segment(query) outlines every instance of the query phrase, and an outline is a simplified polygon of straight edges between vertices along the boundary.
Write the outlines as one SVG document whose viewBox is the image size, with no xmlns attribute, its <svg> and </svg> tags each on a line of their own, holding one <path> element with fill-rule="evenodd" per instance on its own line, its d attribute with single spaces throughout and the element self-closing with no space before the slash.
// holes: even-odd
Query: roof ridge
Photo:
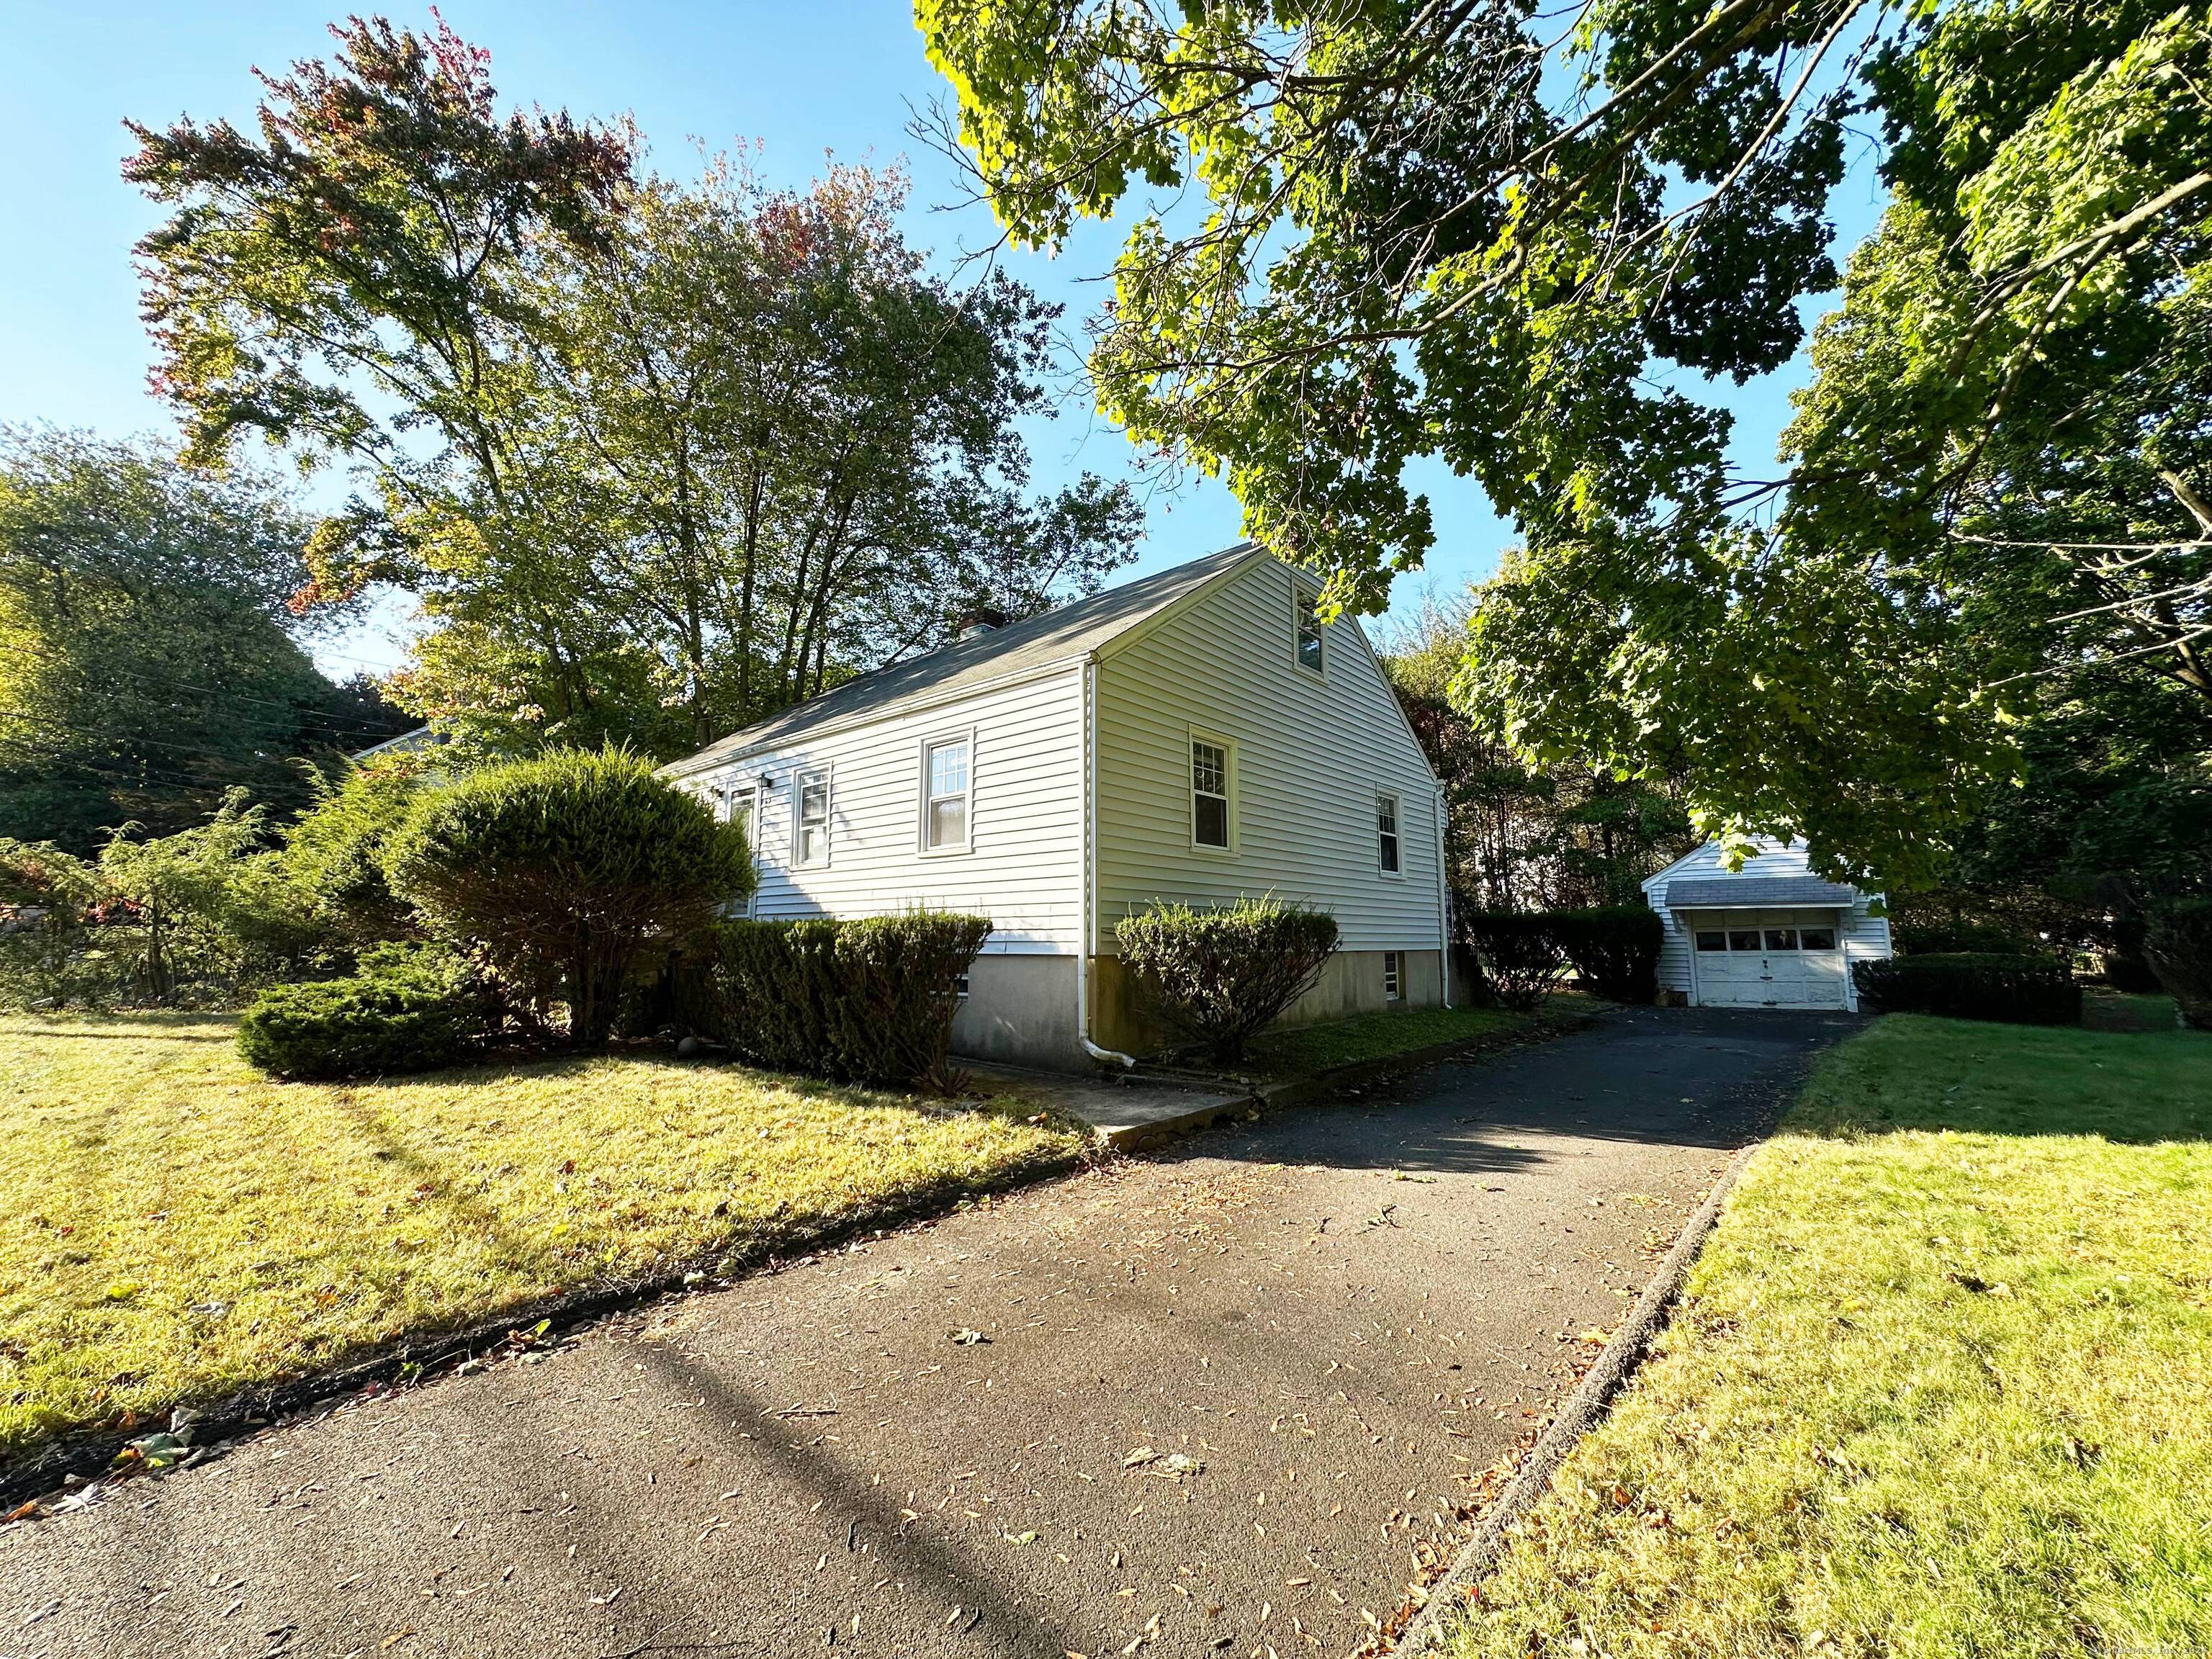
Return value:
<svg viewBox="0 0 2212 1659">
<path fill-rule="evenodd" d="M 1247 540 L 1032 614 L 969 640 L 954 640 L 926 653 L 881 665 L 743 727 L 661 769 L 666 773 L 686 775 L 720 760 L 752 750 L 770 739 L 787 739 L 828 723 L 869 712 L 882 714 L 987 665 L 1004 662 L 1008 672 L 1040 669 L 1097 649 L 1187 596 L 1238 559 L 1262 550 L 1257 543 Z M 1054 648 L 1054 635 L 1068 634 L 1064 648 Z M 1104 630 L 1088 637 L 1093 626 Z"/>
</svg>

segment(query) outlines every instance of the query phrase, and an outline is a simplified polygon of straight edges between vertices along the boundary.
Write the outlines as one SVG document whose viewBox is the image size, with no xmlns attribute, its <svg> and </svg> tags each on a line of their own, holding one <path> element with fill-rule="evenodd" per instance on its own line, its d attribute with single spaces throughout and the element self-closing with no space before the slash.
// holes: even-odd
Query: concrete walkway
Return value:
<svg viewBox="0 0 2212 1659">
<path fill-rule="evenodd" d="M 1482 1472 L 1539 1425 L 1631 1297 L 1734 1147 L 1761 1133 L 1813 1048 L 1851 1029 L 1843 1018 L 1651 1010 L 1482 1062 L 1443 1065 L 1358 1099 L 1243 1121 L 852 1250 L 598 1327 L 558 1352 L 270 1431 L 228 1455 L 70 1515 L 0 1532 L 0 1655 L 617 1656 L 1323 1655 L 1356 1650 L 1426 1559 L 1447 1553 Z"/>
</svg>

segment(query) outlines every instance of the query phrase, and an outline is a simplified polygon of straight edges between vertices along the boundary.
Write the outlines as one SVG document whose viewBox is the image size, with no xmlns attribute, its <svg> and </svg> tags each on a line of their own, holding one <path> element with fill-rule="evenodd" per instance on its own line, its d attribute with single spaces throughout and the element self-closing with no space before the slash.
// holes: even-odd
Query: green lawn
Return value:
<svg viewBox="0 0 2212 1659">
<path fill-rule="evenodd" d="M 1295 1076 L 1411 1052 L 1450 1042 L 1469 1041 L 1527 1025 L 1530 1018 L 1493 1008 L 1417 1007 L 1384 1011 L 1270 1035 L 1254 1040 L 1249 1050 L 1250 1067 L 1267 1075 Z"/>
<path fill-rule="evenodd" d="M 2171 1030 L 2178 1027 L 2178 1007 L 2172 997 L 2160 994 L 2123 994 L 2093 988 L 2085 993 L 2082 1024 L 2091 1030 L 2131 1031 Z"/>
<path fill-rule="evenodd" d="M 1825 1058 L 1784 1133 L 1753 1162 L 1692 1277 L 1688 1301 L 1610 1419 L 1574 1454 L 1455 1637 L 1457 1655 L 1998 1656 L 2195 1655 L 2212 1650 L 2212 1036 L 2177 1032 L 2122 1035 L 1889 1018 Z"/>
<path fill-rule="evenodd" d="M 1082 1138 L 1030 1117 L 1018 1098 L 987 1109 L 942 1109 L 921 1102 L 641 1054 L 499 1065 L 354 1086 L 272 1083 L 244 1066 L 228 1017 L 0 1018 L 0 1457 L 55 1435 L 324 1369 L 402 1334 L 465 1325 L 574 1288 L 756 1256 L 834 1222 L 972 1191 L 1079 1158 Z"/>
</svg>

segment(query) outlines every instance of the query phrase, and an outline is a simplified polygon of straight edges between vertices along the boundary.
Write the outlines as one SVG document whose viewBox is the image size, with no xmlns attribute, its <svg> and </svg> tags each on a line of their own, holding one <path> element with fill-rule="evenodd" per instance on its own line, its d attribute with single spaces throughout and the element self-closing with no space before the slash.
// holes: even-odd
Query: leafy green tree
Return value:
<svg viewBox="0 0 2212 1659">
<path fill-rule="evenodd" d="M 337 29 L 337 53 L 270 81 L 258 137 L 220 124 L 137 131 L 144 146 L 125 170 L 173 215 L 141 247 L 165 387 L 185 415 L 193 458 L 215 460 L 254 434 L 307 461 L 349 467 L 360 490 L 311 542 L 309 600 L 343 599 L 380 580 L 419 592 L 433 625 L 415 663 L 392 684 L 404 704 L 492 750 L 625 738 L 661 755 L 684 750 L 851 672 L 942 638 L 951 615 L 982 594 L 1019 604 L 1091 586 L 1129 555 L 1138 515 L 1127 492 L 1089 482 L 1050 500 L 1024 499 L 1027 459 L 1012 422 L 1040 407 L 1052 309 L 1003 276 L 961 290 L 932 276 L 894 226 L 904 185 L 897 175 L 838 167 L 808 192 L 776 192 L 719 166 L 695 189 L 634 175 L 635 135 L 555 116 L 500 115 L 484 57 L 441 24 L 428 37 L 357 19 Z"/>
<path fill-rule="evenodd" d="M 1562 64 L 1553 61 L 1559 22 L 1522 0 L 1387 0 L 1352 6 L 1302 0 L 921 0 L 917 23 L 957 96 L 957 137 L 1013 240 L 1056 246 L 1079 219 L 1135 208 L 1091 357 L 1102 407 L 1137 440 L 1229 477 L 1253 532 L 1287 556 L 1338 574 L 1337 597 L 1380 610 L 1389 572 L 1418 564 L 1432 536 L 1426 504 L 1405 484 L 1407 463 L 1431 454 L 1474 477 L 1528 533 L 1603 520 L 1639 522 L 1707 502 L 1727 432 L 1725 416 L 1666 384 L 1656 364 L 1741 377 L 1784 362 L 1802 337 L 1794 300 L 1833 283 L 1821 210 L 1841 170 L 1840 98 L 1828 88 L 1840 42 L 1855 45 L 1875 9 L 1855 0 L 1729 0 L 1715 6 L 1607 1 L 1580 12 Z"/>
<path fill-rule="evenodd" d="M 320 951 L 325 935 L 277 861 L 266 805 L 250 804 L 245 789 L 234 787 L 205 823 L 167 836 L 142 837 L 143 826 L 126 823 L 100 851 L 97 867 L 106 891 L 127 904 L 138 926 L 121 937 L 135 947 L 130 969 L 134 988 L 145 1000 L 167 1004 L 187 994 L 227 1000 L 253 982 L 295 975 Z"/>
<path fill-rule="evenodd" d="M 1643 902 L 1639 883 L 1696 843 L 1679 779 L 1643 780 L 1571 762 L 1541 769 L 1522 760 L 1480 705 L 1471 710 L 1453 695 L 1465 647 L 1468 605 L 1429 604 L 1386 640 L 1382 666 L 1443 787 L 1447 802 L 1446 859 L 1452 890 L 1482 911 L 1582 909 Z"/>
<path fill-rule="evenodd" d="M 1526 544 L 1478 608 L 1461 699 L 1491 710 L 1523 759 L 1683 778 L 1702 829 L 1805 832 L 1824 867 L 1904 883 L 1936 878 L 1948 832 L 1983 811 L 2046 678 L 2137 657 L 2201 693 L 2212 489 L 2202 455 L 2208 56 L 2202 10 L 2079 0 L 1892 9 L 1851 3 L 1592 6 L 1553 62 L 1540 13 L 1502 0 L 1358 6 L 924 0 L 921 27 L 959 97 L 959 133 L 1012 237 L 1046 245 L 1144 186 L 1195 190 L 1206 210 L 1138 218 L 1092 356 L 1104 404 L 1136 436 L 1230 477 L 1255 532 L 1337 576 L 1336 596 L 1376 607 L 1384 574 L 1417 561 L 1430 532 L 1404 468 L 1429 453 L 1476 477 Z M 1869 104 L 1883 120 L 1893 207 L 1852 264 L 1843 311 L 1824 328 L 1779 478 L 1741 479 L 1726 465 L 1727 421 L 1684 372 L 1740 378 L 1783 362 L 1801 339 L 1796 302 L 1832 283 L 1822 206 L 1839 172 L 1841 120 Z"/>
<path fill-rule="evenodd" d="M 702 802 L 659 778 L 647 760 L 613 747 L 598 751 L 563 750 L 481 769 L 424 797 L 390 848 L 387 866 L 391 884 L 441 936 L 477 947 L 520 985 L 558 984 L 568 1006 L 571 1041 L 586 1048 L 604 1043 L 611 1030 L 623 985 L 644 951 L 679 943 L 712 923 L 729 902 L 751 890 L 754 870 L 742 827 L 716 822 Z"/>
<path fill-rule="evenodd" d="M 306 574 L 300 551 L 307 530 L 267 481 L 244 471 L 220 479 L 189 474 L 143 443 L 107 442 L 78 433 L 11 428 L 0 432 L 0 833 L 52 840 L 82 854 L 125 817 L 166 833 L 199 822 L 236 786 L 280 805 L 305 798 L 295 759 L 360 745 L 387 728 L 317 672 L 298 641 L 304 626 L 288 605 Z"/>
<path fill-rule="evenodd" d="M 105 892 L 96 868 L 51 842 L 31 843 L 0 837 L 0 1007 L 59 1006 L 99 1001 L 114 988 L 100 963 L 87 959 L 87 935 Z"/>
<path fill-rule="evenodd" d="M 315 800 L 286 831 L 281 861 L 283 874 L 299 895 L 301 903 L 339 937 L 358 946 L 406 937 L 416 931 L 411 909 L 390 888 L 386 867 L 391 848 L 422 793 L 424 763 L 417 757 L 402 757 L 394 761 L 374 760 L 348 769 L 335 779 L 317 774 Z"/>
</svg>

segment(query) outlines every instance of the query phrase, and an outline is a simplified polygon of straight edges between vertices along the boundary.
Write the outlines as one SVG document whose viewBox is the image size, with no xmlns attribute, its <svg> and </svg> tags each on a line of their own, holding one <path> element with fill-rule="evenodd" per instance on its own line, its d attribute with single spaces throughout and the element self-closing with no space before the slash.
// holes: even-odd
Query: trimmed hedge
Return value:
<svg viewBox="0 0 2212 1659">
<path fill-rule="evenodd" d="M 2079 1024 L 2081 1011 L 2081 992 L 2066 963 L 2049 956 L 1988 953 L 1932 953 L 1854 963 L 1852 972 L 1863 1006 L 1879 1012 L 1917 1012 L 1951 1018 L 2033 1024 Z"/>
<path fill-rule="evenodd" d="M 2179 1004 L 2184 1023 L 2192 1030 L 2212 1030 L 2212 897 L 2191 897 L 2172 902 L 2155 915 L 2146 935 L 2145 954 L 2161 983 Z"/>
<path fill-rule="evenodd" d="M 1893 944 L 1899 955 L 1962 954 L 1994 955 L 2035 955 L 2038 942 L 2023 933 L 1993 923 L 1948 918 L 1907 917 L 1893 920 Z"/>
<path fill-rule="evenodd" d="M 499 1000 L 467 963 L 437 947 L 386 946 L 363 955 L 362 971 L 348 978 L 275 986 L 263 992 L 240 1019 L 240 1051 L 250 1064 L 272 1075 L 295 1080 L 347 1079 L 423 1071 L 453 1064 L 476 1053 L 501 1024 Z"/>
<path fill-rule="evenodd" d="M 1566 952 L 1553 915 L 1545 912 L 1473 912 L 1457 915 L 1458 937 L 1477 963 L 1484 986 L 1498 1004 L 1516 1012 L 1533 1012 L 1559 982 L 1566 964 Z"/>
<path fill-rule="evenodd" d="M 1115 932 L 1122 962 L 1167 1021 L 1206 1047 L 1217 1060 L 1232 1062 L 1241 1058 L 1249 1038 L 1282 1013 L 1312 984 L 1339 944 L 1339 925 L 1327 912 L 1267 897 L 1210 910 L 1180 904 L 1163 905 L 1118 922 Z"/>
<path fill-rule="evenodd" d="M 988 917 L 918 910 L 887 917 L 779 922 L 731 921 L 716 927 L 705 951 L 683 958 L 673 978 L 679 1023 L 769 1068 L 884 1086 L 948 1092 L 956 1082 L 949 1065 L 951 1025 L 957 1006 L 957 978 L 969 969 L 993 928 Z"/>
<path fill-rule="evenodd" d="M 1644 904 L 1547 913 L 1557 939 L 1585 988 L 1613 1001 L 1638 1005 L 1650 1005 L 1657 994 L 1657 969 L 1665 933 L 1659 915 Z"/>
</svg>

